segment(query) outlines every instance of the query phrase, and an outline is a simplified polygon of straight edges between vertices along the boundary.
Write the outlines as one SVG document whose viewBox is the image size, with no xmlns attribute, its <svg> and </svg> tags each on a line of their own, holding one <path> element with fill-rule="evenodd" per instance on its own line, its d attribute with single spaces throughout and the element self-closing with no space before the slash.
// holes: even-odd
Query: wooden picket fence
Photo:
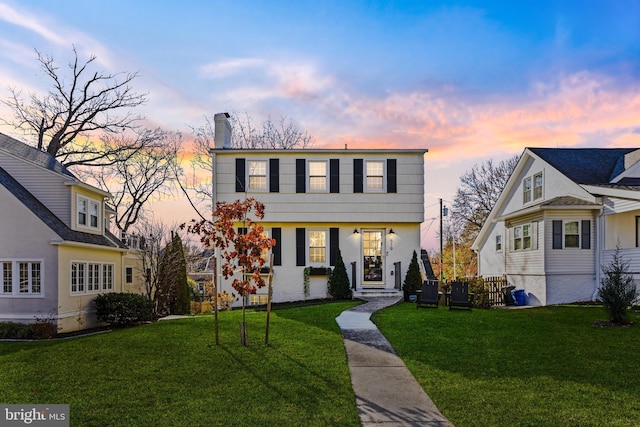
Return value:
<svg viewBox="0 0 640 427">
<path fill-rule="evenodd" d="M 458 279 L 469 283 L 469 290 L 475 294 L 474 301 L 474 306 L 480 308 L 488 308 L 498 306 L 505 306 L 503 290 L 504 287 L 508 286 L 508 282 L 506 276 L 495 276 L 491 277 L 470 277 L 462 279 Z M 451 282 L 445 282 L 444 289 L 448 291 Z"/>
</svg>

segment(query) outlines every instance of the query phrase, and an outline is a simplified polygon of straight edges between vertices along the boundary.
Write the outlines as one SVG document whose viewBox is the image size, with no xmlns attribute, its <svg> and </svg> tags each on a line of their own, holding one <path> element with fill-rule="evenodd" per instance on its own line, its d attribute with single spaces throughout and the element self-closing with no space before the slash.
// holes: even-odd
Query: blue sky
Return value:
<svg viewBox="0 0 640 427">
<path fill-rule="evenodd" d="M 182 132 L 204 123 L 203 116 L 223 111 L 248 112 L 257 121 L 286 115 L 315 137 L 317 147 L 427 147 L 426 219 L 437 216 L 437 198 L 452 199 L 461 173 L 488 158 L 499 160 L 521 152 L 526 146 L 547 147 L 640 147 L 640 1 L 332 1 L 71 1 L 0 1 L 0 98 L 8 97 L 8 87 L 22 88 L 25 93 L 46 90 L 48 82 L 39 71 L 34 49 L 53 56 L 62 67 L 67 63 L 73 43 L 82 55 L 96 54 L 100 69 L 109 72 L 140 71 L 134 88 L 150 93 L 143 112 L 151 123 Z M 425 221 L 425 246 L 434 247 L 436 227 Z"/>
</svg>

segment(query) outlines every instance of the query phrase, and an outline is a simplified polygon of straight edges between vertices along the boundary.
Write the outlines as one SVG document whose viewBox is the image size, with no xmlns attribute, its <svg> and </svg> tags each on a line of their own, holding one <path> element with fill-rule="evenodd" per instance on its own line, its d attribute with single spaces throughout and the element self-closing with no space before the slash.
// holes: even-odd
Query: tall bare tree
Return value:
<svg viewBox="0 0 640 427">
<path fill-rule="evenodd" d="M 51 154 L 67 166 L 76 165 L 99 165 L 112 164 L 113 159 L 122 150 L 130 152 L 138 146 L 112 146 L 116 151 L 101 151 L 87 140 L 93 132 L 118 133 L 137 128 L 142 117 L 132 113 L 131 109 L 145 103 L 147 99 L 147 94 L 134 92 L 130 84 L 138 76 L 138 72 L 109 74 L 91 70 L 97 57 L 92 55 L 85 61 L 81 60 L 75 46 L 72 47 L 73 55 L 68 65 L 69 73 L 64 73 L 56 64 L 53 58 L 36 50 L 37 58 L 46 77 L 50 80 L 52 85 L 46 94 L 30 93 L 25 100 L 20 90 L 10 88 L 11 96 L 2 102 L 13 111 L 13 118 L 2 121 L 36 138 L 38 148 Z"/>
<path fill-rule="evenodd" d="M 113 196 L 112 202 L 116 210 L 115 225 L 121 231 L 126 233 L 131 227 L 137 223 L 144 214 L 145 205 L 151 200 L 156 199 L 174 191 L 175 187 L 176 171 L 180 169 L 178 154 L 181 144 L 181 134 L 164 131 L 159 129 L 147 130 L 135 136 L 139 140 L 144 140 L 142 147 L 133 154 L 127 153 L 120 153 L 127 158 L 122 158 L 115 162 L 111 168 L 101 168 L 96 171 L 91 171 L 92 177 L 97 180 L 100 186 L 110 192 Z M 105 135 L 104 142 L 107 146 L 115 146 L 123 144 L 122 140 L 127 138 L 122 135 Z M 124 143 L 137 144 L 134 141 Z"/>
<path fill-rule="evenodd" d="M 460 178 L 460 185 L 457 190 L 453 205 L 452 219 L 463 241 L 470 244 L 474 240 L 490 213 L 518 162 L 520 156 L 516 155 L 496 164 L 491 159 L 476 165 L 470 170 L 466 171 Z"/>
</svg>

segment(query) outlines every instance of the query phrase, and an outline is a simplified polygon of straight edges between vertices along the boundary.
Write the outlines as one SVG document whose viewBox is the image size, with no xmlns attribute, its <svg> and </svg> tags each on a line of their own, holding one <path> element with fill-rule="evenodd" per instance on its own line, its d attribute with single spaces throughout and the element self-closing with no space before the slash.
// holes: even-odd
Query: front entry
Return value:
<svg viewBox="0 0 640 427">
<path fill-rule="evenodd" d="M 362 244 L 363 262 L 363 287 L 370 288 L 385 288 L 384 277 L 384 250 L 383 246 L 384 242 L 384 230 L 363 230 Z"/>
</svg>

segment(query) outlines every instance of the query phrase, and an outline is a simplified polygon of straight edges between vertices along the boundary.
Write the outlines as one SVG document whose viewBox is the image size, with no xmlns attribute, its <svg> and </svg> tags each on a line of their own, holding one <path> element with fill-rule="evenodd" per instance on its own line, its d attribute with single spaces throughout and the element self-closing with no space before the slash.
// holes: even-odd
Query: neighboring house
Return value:
<svg viewBox="0 0 640 427">
<path fill-rule="evenodd" d="M 282 302 L 327 297 L 327 278 L 322 267 L 333 268 L 339 248 L 355 294 L 384 295 L 398 293 L 414 251 L 420 254 L 420 225 L 424 218 L 424 149 L 265 149 L 243 150 L 230 148 L 231 130 L 225 113 L 215 115 L 216 130 L 215 147 L 211 152 L 213 159 L 213 187 L 214 201 L 233 201 L 251 197 L 265 204 L 265 216 L 261 224 L 277 244 L 272 250 L 274 257 L 273 301 Z M 268 291 L 265 287 L 249 298 L 249 304 L 260 304 L 266 301 Z M 304 283 L 306 267 L 314 267 L 307 287 Z M 223 282 L 220 290 L 230 291 L 229 281 Z"/>
<path fill-rule="evenodd" d="M 616 247 L 620 248 L 623 259 L 630 263 L 630 268 L 636 275 L 640 273 L 640 159 L 640 150 L 631 148 L 609 149 L 578 149 L 526 148 L 472 247 L 478 252 L 478 272 L 483 276 L 507 275 L 508 283 L 526 291 L 528 305 L 544 305 L 596 300 L 603 268 L 609 264 Z"/>
<path fill-rule="evenodd" d="M 139 257 L 108 231 L 109 218 L 114 213 L 106 204 L 110 194 L 82 182 L 51 156 L 0 133 L 0 216 L 4 219 L 0 225 L 0 272 L 3 280 L 0 290 L 0 321 L 32 322 L 37 318 L 49 318 L 56 322 L 60 333 L 92 327 L 97 324 L 91 302 L 97 294 L 108 292 L 140 292 L 143 286 L 139 269 Z"/>
</svg>

